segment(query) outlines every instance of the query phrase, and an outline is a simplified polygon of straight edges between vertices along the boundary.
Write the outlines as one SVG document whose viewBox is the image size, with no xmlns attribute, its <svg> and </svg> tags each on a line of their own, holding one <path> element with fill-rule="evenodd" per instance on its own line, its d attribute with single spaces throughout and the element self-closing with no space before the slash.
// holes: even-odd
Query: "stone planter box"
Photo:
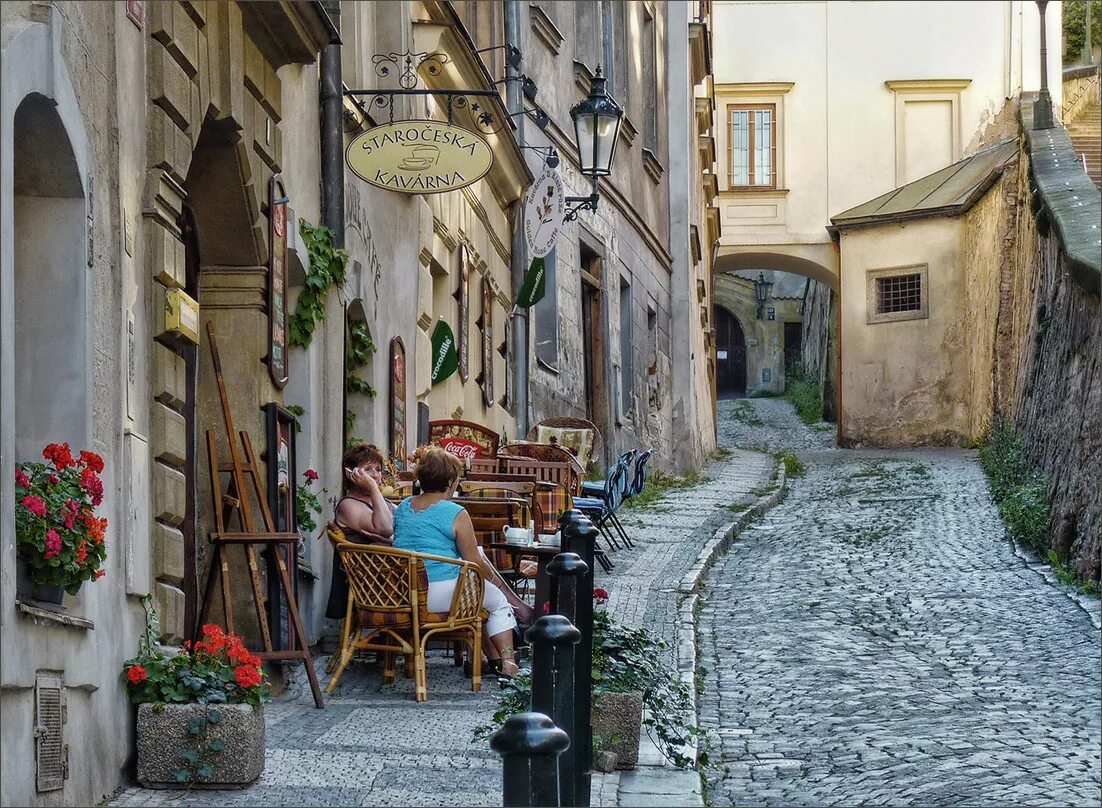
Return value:
<svg viewBox="0 0 1102 808">
<path fill-rule="evenodd" d="M 165 704 L 155 709 L 153 704 L 142 704 L 138 707 L 136 739 L 138 756 L 137 779 L 146 788 L 179 788 L 184 787 L 217 789 L 242 788 L 254 783 L 263 772 L 265 756 L 265 724 L 263 711 L 246 704 L 225 705 Z M 189 749 L 199 749 L 203 759 L 214 769 L 208 777 L 196 777 L 186 784 L 177 780 L 177 773 L 188 766 L 184 753 Z M 207 716 L 209 711 L 216 711 L 222 717 L 218 723 L 208 725 L 205 735 L 198 740 L 188 732 L 190 719 Z M 208 750 L 214 740 L 221 740 L 225 748 L 216 752 Z"/>
<path fill-rule="evenodd" d="M 638 691 L 625 693 L 603 693 L 594 700 L 591 724 L 594 735 L 602 738 L 606 748 L 617 754 L 617 769 L 634 769 L 638 761 L 640 733 L 642 717 L 642 693 Z"/>
</svg>

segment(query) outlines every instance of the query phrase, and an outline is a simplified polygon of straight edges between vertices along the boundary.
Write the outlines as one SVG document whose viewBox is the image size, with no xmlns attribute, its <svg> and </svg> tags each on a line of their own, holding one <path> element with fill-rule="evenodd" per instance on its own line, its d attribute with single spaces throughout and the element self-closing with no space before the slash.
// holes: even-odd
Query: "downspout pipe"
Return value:
<svg viewBox="0 0 1102 808">
<path fill-rule="evenodd" d="M 517 310 L 512 327 L 513 349 L 512 353 L 514 388 L 514 407 L 517 433 L 516 438 L 522 440 L 528 435 L 529 423 L 529 329 L 531 309 L 524 311 Z M 524 211 L 524 195 L 512 204 L 511 271 L 514 299 L 522 287 L 528 263 L 527 246 L 523 231 Z M 512 66 L 506 61 L 506 109 L 516 123 L 516 139 L 522 150 L 525 143 L 523 105 L 519 68 Z M 522 46 L 519 0 L 506 0 L 504 10 L 506 43 L 518 48 Z"/>
<path fill-rule="evenodd" d="M 343 135 L 343 85 L 341 59 L 341 44 L 339 39 L 340 3 L 331 0 L 321 4 L 334 26 L 334 35 L 330 43 L 321 51 L 320 72 L 320 95 L 321 113 L 320 130 L 321 172 L 321 222 L 332 231 L 336 247 L 343 248 L 345 240 L 344 213 Z"/>
</svg>

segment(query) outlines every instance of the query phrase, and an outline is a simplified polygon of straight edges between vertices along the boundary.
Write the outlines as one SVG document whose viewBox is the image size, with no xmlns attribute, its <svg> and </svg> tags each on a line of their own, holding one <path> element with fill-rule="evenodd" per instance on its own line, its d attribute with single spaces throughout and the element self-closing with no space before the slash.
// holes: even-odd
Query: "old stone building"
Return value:
<svg viewBox="0 0 1102 808">
<path fill-rule="evenodd" d="M 4 804 L 96 804 L 119 784 L 131 760 L 133 723 L 118 676 L 155 614 L 157 639 L 175 646 L 194 633 L 214 563 L 215 503 L 226 490 L 231 437 L 248 434 L 261 492 L 278 530 L 299 530 L 292 492 L 306 484 L 321 500 L 323 524 L 341 487 L 339 458 L 348 439 L 370 440 L 398 459 L 425 437 L 428 419 L 462 417 L 516 438 L 545 415 L 589 415 L 602 427 L 610 453 L 648 445 L 666 466 L 695 467 L 715 447 L 709 362 L 711 267 L 720 227 L 712 211 L 709 3 L 351 3 L 134 0 L 103 3 L 28 1 L 3 3 L 0 222 L 0 464 L 10 470 L 56 441 L 103 455 L 105 494 L 96 514 L 108 518 L 106 575 L 53 605 L 38 601 L 17 558 L 12 474 L 0 476 L 0 618 L 6 649 L 0 662 L 0 697 L 5 735 L 0 779 Z M 417 69 L 417 86 L 438 91 L 475 90 L 497 122 L 482 132 L 495 158 L 483 179 L 447 194 L 407 194 L 372 186 L 342 168 L 343 149 L 366 128 L 399 119 L 447 121 L 457 112 L 438 95 L 388 98 L 407 53 L 439 53 L 439 69 Z M 522 266 L 517 237 L 524 192 L 553 144 L 570 191 L 583 194 L 568 108 L 585 96 L 599 64 L 627 112 L 613 176 L 600 184 L 600 208 L 566 227 L 552 260 L 554 282 L 528 322 L 511 316 Z M 324 630 L 333 553 L 317 529 L 304 535 L 291 569 L 307 642 L 316 643 Z M 507 108 L 507 34 L 550 122 L 545 130 Z M 430 334 L 440 319 L 454 326 L 464 360 L 459 374 L 432 385 Z M 229 566 L 238 630 L 255 644 L 260 630 L 243 553 Z M 273 570 L 262 560 L 257 566 L 276 643 L 287 642 Z M 221 620 L 221 593 L 215 588 L 211 618 Z M 394 57 L 388 75 L 372 57 Z"/>
</svg>

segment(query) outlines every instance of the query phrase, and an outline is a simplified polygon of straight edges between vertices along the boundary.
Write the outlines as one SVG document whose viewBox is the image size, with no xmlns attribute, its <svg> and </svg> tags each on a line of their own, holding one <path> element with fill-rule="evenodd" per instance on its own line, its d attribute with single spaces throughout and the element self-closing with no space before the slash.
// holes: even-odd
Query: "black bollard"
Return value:
<svg viewBox="0 0 1102 808">
<path fill-rule="evenodd" d="M 547 715 L 536 712 L 526 712 L 509 717 L 491 739 L 491 748 L 503 757 L 503 807 L 510 808 L 517 806 L 560 806 L 557 771 L 558 757 L 571 743 L 566 733 L 555 725 Z"/>
<path fill-rule="evenodd" d="M 562 806 L 576 806 L 577 790 L 575 784 L 580 761 L 576 758 L 577 745 L 573 742 L 577 735 L 575 697 L 576 651 L 573 645 L 556 647 L 556 681 L 554 706 L 550 714 L 557 725 L 565 731 L 571 739 L 571 746 L 559 759 L 560 798 Z M 576 618 L 579 579 L 588 572 L 588 567 L 576 553 L 564 552 L 558 554 L 549 564 L 547 570 L 553 581 L 558 595 L 557 610 L 560 616 L 572 622 Z M 578 640 L 582 634 L 575 628 Z M 582 763 L 581 770 L 588 768 Z"/>
<path fill-rule="evenodd" d="M 587 808 L 591 801 L 592 743 L 591 715 L 593 612 L 593 559 L 594 543 L 598 533 L 592 522 L 579 511 L 572 510 L 564 513 L 560 520 L 563 550 L 577 554 L 582 558 L 587 568 L 584 574 L 576 577 L 576 610 L 571 620 L 582 635 L 575 652 L 574 703 L 574 733 L 572 737 L 574 772 L 574 806 Z"/>
<path fill-rule="evenodd" d="M 580 634 L 567 618 L 557 615 L 542 615 L 524 634 L 532 649 L 532 671 L 531 710 L 550 714 L 557 725 L 561 726 L 553 711 L 564 658 L 569 655 L 569 665 L 573 665 L 573 647 L 581 638 Z M 559 650 L 567 651 L 565 656 Z"/>
</svg>

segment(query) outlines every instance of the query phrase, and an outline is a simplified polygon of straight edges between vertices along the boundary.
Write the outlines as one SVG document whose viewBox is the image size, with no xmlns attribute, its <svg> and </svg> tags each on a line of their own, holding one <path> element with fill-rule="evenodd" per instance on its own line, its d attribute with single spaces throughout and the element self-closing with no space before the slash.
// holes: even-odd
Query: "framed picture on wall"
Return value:
<svg viewBox="0 0 1102 808">
<path fill-rule="evenodd" d="M 455 295 L 458 305 L 458 316 L 456 332 L 458 359 L 458 372 L 462 382 L 466 383 L 469 377 L 469 276 L 470 270 L 466 246 L 461 244 L 459 248 L 459 256 L 458 282 Z"/>
<path fill-rule="evenodd" d="M 488 277 L 483 276 L 482 281 L 481 323 L 482 333 L 482 368 L 481 372 L 484 403 L 486 407 L 494 406 L 493 359 L 494 348 L 493 337 L 493 309 L 494 297 L 493 290 Z"/>
<path fill-rule="evenodd" d="M 407 464 L 406 423 L 406 353 L 401 337 L 395 337 L 391 340 L 390 361 L 391 372 L 389 414 L 389 447 L 391 455 L 400 471 L 404 470 Z"/>
<path fill-rule="evenodd" d="M 272 381 L 277 389 L 283 389 L 289 378 L 288 356 L 287 309 L 287 228 L 288 224 L 286 191 L 280 175 L 274 175 L 270 181 L 269 204 L 269 288 L 268 301 L 269 327 L 268 366 Z"/>
<path fill-rule="evenodd" d="M 297 533 L 297 492 L 296 417 L 277 402 L 271 402 L 263 406 L 266 424 L 267 499 L 275 531 Z M 286 619 L 286 597 L 281 590 L 275 557 L 268 557 L 268 614 L 269 630 L 277 649 L 294 648 L 294 633 L 291 621 Z M 289 544 L 283 544 L 269 551 L 284 553 L 283 561 L 297 590 L 300 557 L 306 548 L 301 535 L 294 551 Z"/>
</svg>

